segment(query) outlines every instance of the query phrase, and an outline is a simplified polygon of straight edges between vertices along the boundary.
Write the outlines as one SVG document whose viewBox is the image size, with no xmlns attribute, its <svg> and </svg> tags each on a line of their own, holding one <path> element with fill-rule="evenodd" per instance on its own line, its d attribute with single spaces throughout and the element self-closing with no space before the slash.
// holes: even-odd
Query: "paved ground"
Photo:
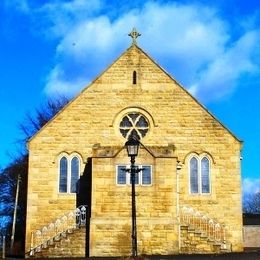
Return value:
<svg viewBox="0 0 260 260">
<path fill-rule="evenodd" d="M 182 255 L 162 256 L 152 256 L 138 257 L 138 259 L 136 260 L 152 260 L 156 259 L 161 260 L 170 260 L 168 259 L 177 260 L 181 259 L 192 260 L 208 260 L 206 259 L 212 260 L 210 259 L 217 260 L 260 260 L 260 251 L 255 251 L 257 252 L 253 252 L 233 253 L 217 255 L 216 254 L 204 255 Z M 128 257 L 130 258 L 90 258 L 88 259 L 99 260 L 103 260 L 101 259 L 108 260 L 117 260 L 115 259 L 122 260 L 132 260 L 132 258 Z"/>
<path fill-rule="evenodd" d="M 254 252 L 232 253 L 215 255 L 217 254 L 203 255 L 176 255 L 168 256 L 170 255 L 164 256 L 146 256 L 138 257 L 137 260 L 156 260 L 154 259 L 163 260 L 170 260 L 168 259 L 177 260 L 181 259 L 192 260 L 205 260 L 209 259 L 209 260 L 213 259 L 214 260 L 260 260 L 260 251 L 256 251 Z M 87 260 L 85 259 L 94 260 L 103 260 L 101 259 L 108 260 L 132 260 L 132 258 L 130 257 L 121 257 L 123 258 L 117 257 L 92 257 L 90 258 L 61 258 L 64 260 Z M 11 260 L 16 260 L 19 258 L 11 258 L 7 257 L 4 259 Z M 53 259 L 57 260 L 57 258 L 46 258 L 49 260 Z M 40 260 L 40 258 L 37 258 L 37 260 Z"/>
<path fill-rule="evenodd" d="M 253 252 L 237 253 L 233 253 L 217 255 L 211 254 L 213 255 L 187 255 L 167 256 L 159 256 L 161 257 L 155 256 L 154 257 L 152 256 L 147 259 L 158 259 L 162 260 L 166 259 L 179 260 L 177 259 L 201 260 L 199 259 L 205 260 L 209 259 L 218 260 L 232 259 L 233 260 L 255 260 L 259 259 L 260 260 L 260 251 L 258 252 Z"/>
</svg>

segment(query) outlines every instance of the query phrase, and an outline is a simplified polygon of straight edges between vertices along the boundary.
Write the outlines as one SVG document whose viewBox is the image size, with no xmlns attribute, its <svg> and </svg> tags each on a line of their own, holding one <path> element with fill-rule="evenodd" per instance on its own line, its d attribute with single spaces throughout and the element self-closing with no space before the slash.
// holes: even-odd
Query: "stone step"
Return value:
<svg viewBox="0 0 260 260">
<path fill-rule="evenodd" d="M 36 252 L 34 256 L 35 258 L 54 257 L 85 257 L 86 232 L 85 228 L 81 228 L 79 229 L 75 229 L 73 233 L 61 234 L 63 235 L 53 241 L 53 244 L 49 245 L 45 248 L 42 248 L 40 252 Z"/>
<path fill-rule="evenodd" d="M 210 238 L 204 233 L 200 231 L 195 229 L 194 227 L 190 227 L 186 225 L 182 225 L 180 229 L 181 231 L 181 250 L 180 248 L 181 253 L 214 253 L 212 252 L 218 253 L 231 252 L 231 245 L 227 243 L 223 243 Z"/>
</svg>

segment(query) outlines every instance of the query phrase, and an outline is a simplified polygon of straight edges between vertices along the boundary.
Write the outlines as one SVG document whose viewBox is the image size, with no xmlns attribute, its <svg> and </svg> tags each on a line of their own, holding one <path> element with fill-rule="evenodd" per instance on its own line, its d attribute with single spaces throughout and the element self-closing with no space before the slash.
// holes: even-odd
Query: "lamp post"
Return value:
<svg viewBox="0 0 260 260">
<path fill-rule="evenodd" d="M 135 191 L 135 173 L 139 172 L 135 165 L 135 158 L 138 154 L 138 151 L 140 142 L 132 137 L 131 136 L 125 144 L 125 146 L 127 150 L 128 155 L 131 159 L 130 174 L 132 190 L 132 255 L 134 259 L 137 255 L 137 236 L 136 217 L 136 210 Z"/>
</svg>

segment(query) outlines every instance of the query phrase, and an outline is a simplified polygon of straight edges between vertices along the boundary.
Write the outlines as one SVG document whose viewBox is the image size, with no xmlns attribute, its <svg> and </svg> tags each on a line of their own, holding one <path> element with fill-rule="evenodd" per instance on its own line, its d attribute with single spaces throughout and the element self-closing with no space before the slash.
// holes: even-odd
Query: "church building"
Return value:
<svg viewBox="0 0 260 260">
<path fill-rule="evenodd" d="M 143 50 L 138 46 L 136 40 L 139 35 L 134 29 L 130 34 L 132 43 L 130 47 L 37 133 L 28 143 L 29 157 L 28 192 L 26 231 L 26 247 L 27 257 L 33 257 L 128 256 L 132 255 L 132 188 L 130 174 L 130 159 L 124 145 L 133 135 L 140 143 L 139 152 L 135 159 L 135 191 L 137 246 L 138 255 L 169 255 L 173 254 L 238 252 L 243 250 L 240 157 L 242 142 L 218 120 L 170 75 L 163 69 Z"/>
</svg>

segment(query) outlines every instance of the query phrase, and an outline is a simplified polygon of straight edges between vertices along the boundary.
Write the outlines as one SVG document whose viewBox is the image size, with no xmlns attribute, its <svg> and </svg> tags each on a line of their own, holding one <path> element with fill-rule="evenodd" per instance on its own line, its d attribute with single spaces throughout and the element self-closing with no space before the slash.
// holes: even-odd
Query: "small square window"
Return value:
<svg viewBox="0 0 260 260">
<path fill-rule="evenodd" d="M 135 173 L 135 184 L 137 185 L 148 186 L 152 184 L 152 167 L 149 165 L 144 166 L 140 165 L 135 165 L 136 169 L 139 170 L 139 171 Z M 131 179 L 130 166 L 128 165 L 117 165 L 116 177 L 116 181 L 117 185 L 131 185 L 132 183 Z"/>
<path fill-rule="evenodd" d="M 118 166 L 117 169 L 117 184 L 121 185 L 125 185 L 126 183 L 126 174 L 127 174 L 126 170 L 126 166 Z"/>
<path fill-rule="evenodd" d="M 139 172 L 136 172 L 135 175 L 135 184 L 138 185 L 139 185 Z M 131 175 L 129 171 L 130 183 L 131 184 L 132 184 Z"/>
<path fill-rule="evenodd" d="M 151 170 L 151 166 L 142 166 L 142 184 L 145 185 L 151 185 L 152 181 Z"/>
</svg>

